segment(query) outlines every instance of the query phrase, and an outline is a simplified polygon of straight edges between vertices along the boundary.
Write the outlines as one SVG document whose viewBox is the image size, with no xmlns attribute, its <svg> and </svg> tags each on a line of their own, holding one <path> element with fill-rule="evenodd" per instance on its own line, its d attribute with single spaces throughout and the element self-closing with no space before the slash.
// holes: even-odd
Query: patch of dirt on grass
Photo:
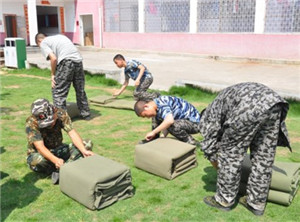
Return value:
<svg viewBox="0 0 300 222">
<path fill-rule="evenodd" d="M 32 75 L 28 74 L 8 74 L 4 73 L 3 75 L 12 76 L 22 77 L 29 78 L 33 78 L 46 80 L 50 81 L 51 80 L 49 76 L 49 78 L 45 77 Z"/>
<path fill-rule="evenodd" d="M 298 137 L 292 137 L 291 135 L 290 139 L 291 143 L 300 143 L 300 138 Z"/>
<path fill-rule="evenodd" d="M 290 152 L 288 148 L 283 148 L 281 149 L 277 149 L 276 151 L 276 155 L 282 156 L 286 157 L 289 156 Z"/>
<path fill-rule="evenodd" d="M 8 89 L 17 89 L 21 87 L 18 85 L 9 85 L 11 86 L 6 86 L 3 88 Z"/>
</svg>

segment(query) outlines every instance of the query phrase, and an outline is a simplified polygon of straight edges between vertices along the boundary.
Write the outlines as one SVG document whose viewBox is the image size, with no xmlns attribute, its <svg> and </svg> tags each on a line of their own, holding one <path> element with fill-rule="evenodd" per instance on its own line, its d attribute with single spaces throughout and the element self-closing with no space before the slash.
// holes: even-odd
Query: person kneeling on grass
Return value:
<svg viewBox="0 0 300 222">
<path fill-rule="evenodd" d="M 57 170 L 66 162 L 70 162 L 80 158 L 93 155 L 92 148 L 92 141 L 83 141 L 77 131 L 73 128 L 71 120 L 69 116 L 65 110 L 56 107 L 49 103 L 49 101 L 45 99 L 38 99 L 31 104 L 31 111 L 32 115 L 27 118 L 26 123 L 26 131 L 28 143 L 27 159 L 27 163 L 31 170 L 42 173 L 51 174 L 52 172 L 52 179 L 54 184 L 58 182 L 58 175 Z M 67 132 L 73 143 L 68 145 L 63 143 L 62 128 Z"/>
<path fill-rule="evenodd" d="M 272 168 L 275 156 L 276 146 L 285 146 L 291 149 L 288 137 L 288 133 L 284 121 L 287 115 L 289 104 L 271 89 L 261 84 L 255 83 L 240 83 L 227 88 L 221 91 L 215 99 L 206 109 L 202 111 L 198 126 L 198 130 L 204 138 L 200 143 L 201 148 L 205 156 L 218 171 L 217 180 L 217 190 L 215 196 L 209 196 L 204 198 L 204 202 L 208 205 L 225 211 L 229 211 L 233 208 L 238 193 L 241 175 L 241 168 L 243 160 L 247 152 L 248 147 L 250 147 L 250 155 L 252 166 L 247 185 L 247 195 L 238 199 L 240 203 L 255 215 L 263 215 L 265 210 L 266 204 L 272 173 Z M 174 122 L 174 116 L 179 116 L 185 113 L 185 119 L 189 116 L 186 111 L 186 105 L 178 106 L 174 110 L 174 103 L 169 99 L 163 100 L 159 98 L 148 103 L 146 103 L 139 109 L 138 102 L 136 109 L 138 116 L 145 117 L 149 117 L 156 116 L 156 120 L 164 116 L 164 120 L 157 129 L 147 134 L 146 139 L 150 139 L 161 130 L 168 129 Z M 181 130 L 185 136 L 187 131 L 182 126 Z M 161 115 L 166 110 L 166 115 Z M 192 111 L 191 116 L 194 115 Z"/>
<path fill-rule="evenodd" d="M 135 100 L 151 100 L 159 96 L 159 93 L 155 92 L 151 93 L 147 91 L 153 81 L 153 77 L 152 75 L 146 67 L 141 63 L 139 61 L 133 60 L 126 61 L 124 57 L 120 54 L 117 54 L 113 59 L 114 63 L 116 64 L 118 68 L 124 68 L 125 80 L 120 90 L 116 91 L 113 95 L 114 96 L 119 96 L 125 90 L 129 83 L 129 79 L 131 78 L 136 81 L 135 82 L 135 87 L 136 87 L 133 94 Z"/>
</svg>

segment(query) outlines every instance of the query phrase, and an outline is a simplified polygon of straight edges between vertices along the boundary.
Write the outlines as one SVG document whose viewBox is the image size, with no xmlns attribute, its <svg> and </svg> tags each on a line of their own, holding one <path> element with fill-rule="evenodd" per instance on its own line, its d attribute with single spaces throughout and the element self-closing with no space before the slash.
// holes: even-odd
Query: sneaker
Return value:
<svg viewBox="0 0 300 222">
<path fill-rule="evenodd" d="M 227 207 L 223 206 L 217 202 L 214 196 L 210 196 L 206 197 L 203 199 L 206 204 L 212 207 L 214 207 L 224 211 L 230 211 L 231 209 L 231 207 Z"/>
<path fill-rule="evenodd" d="M 92 115 L 87 115 L 89 116 L 83 116 L 82 119 L 88 121 L 92 119 L 91 116 Z"/>
<path fill-rule="evenodd" d="M 53 184 L 55 185 L 59 183 L 59 172 L 55 171 L 56 172 L 52 172 L 51 179 Z"/>
<path fill-rule="evenodd" d="M 254 209 L 254 208 L 250 206 L 247 202 L 247 196 L 244 196 L 239 199 L 239 203 L 241 204 L 247 209 L 255 215 L 258 216 L 262 216 L 264 213 L 264 211 Z"/>
</svg>

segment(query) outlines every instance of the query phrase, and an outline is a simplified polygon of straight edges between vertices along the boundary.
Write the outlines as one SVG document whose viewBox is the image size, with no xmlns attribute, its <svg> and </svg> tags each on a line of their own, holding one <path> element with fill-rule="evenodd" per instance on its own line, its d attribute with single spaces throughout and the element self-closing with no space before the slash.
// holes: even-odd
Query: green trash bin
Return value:
<svg viewBox="0 0 300 222">
<path fill-rule="evenodd" d="M 22 69 L 20 68 L 25 68 L 25 62 L 27 58 L 26 49 L 25 39 L 21 38 L 5 38 L 4 56 L 5 58 L 5 66 L 15 68 L 17 68 Z"/>
</svg>

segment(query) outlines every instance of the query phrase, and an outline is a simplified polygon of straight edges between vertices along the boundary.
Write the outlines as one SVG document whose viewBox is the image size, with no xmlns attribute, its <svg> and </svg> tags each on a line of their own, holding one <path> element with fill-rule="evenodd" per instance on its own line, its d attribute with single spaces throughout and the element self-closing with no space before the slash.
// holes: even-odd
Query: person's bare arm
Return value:
<svg viewBox="0 0 300 222">
<path fill-rule="evenodd" d="M 139 74 L 136 80 L 135 81 L 135 86 L 139 86 L 140 84 L 140 80 L 142 77 L 144 73 L 145 69 L 146 68 L 142 65 L 139 65 L 138 67 L 139 71 L 140 69 Z"/>
<path fill-rule="evenodd" d="M 112 95 L 114 96 L 118 96 L 123 93 L 124 89 L 125 90 L 129 83 L 129 80 L 126 79 L 123 84 L 120 90 L 119 90 Z"/>
<path fill-rule="evenodd" d="M 56 70 L 57 62 L 57 58 L 55 54 L 54 53 L 50 53 L 48 56 L 50 60 L 51 68 L 51 74 L 52 88 L 54 88 L 56 83 L 54 79 Z"/>
<path fill-rule="evenodd" d="M 58 169 L 64 164 L 64 160 L 60 158 L 57 157 L 48 150 L 45 146 L 43 141 L 35 141 L 33 143 L 39 153 L 45 158 L 53 163 Z"/>
<path fill-rule="evenodd" d="M 216 161 L 212 161 L 210 162 L 215 169 L 218 169 L 218 162 Z"/>
<path fill-rule="evenodd" d="M 174 122 L 174 119 L 172 114 L 168 114 L 161 124 L 156 128 L 152 131 L 147 134 L 145 138 L 148 141 L 154 138 L 156 134 L 157 134 L 162 131 L 169 128 Z"/>
<path fill-rule="evenodd" d="M 75 129 L 72 129 L 72 130 L 68 132 L 68 134 L 71 139 L 73 143 L 80 151 L 83 155 L 85 157 L 94 155 L 95 154 L 91 151 L 87 150 L 86 149 L 84 146 L 82 139 Z"/>
</svg>

